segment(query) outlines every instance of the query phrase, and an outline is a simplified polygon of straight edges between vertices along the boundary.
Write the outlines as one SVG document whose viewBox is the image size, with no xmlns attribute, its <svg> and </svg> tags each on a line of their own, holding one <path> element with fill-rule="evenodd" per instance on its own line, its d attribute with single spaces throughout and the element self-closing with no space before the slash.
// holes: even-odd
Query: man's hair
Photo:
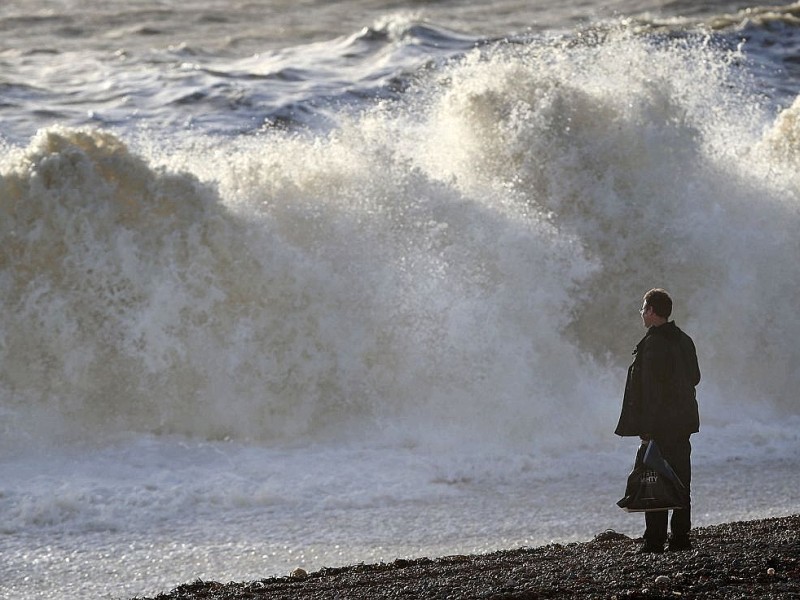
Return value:
<svg viewBox="0 0 800 600">
<path fill-rule="evenodd" d="M 648 291 L 644 296 L 645 307 L 652 307 L 657 316 L 668 319 L 672 311 L 672 300 L 666 290 L 659 288 L 655 288 Z"/>
</svg>

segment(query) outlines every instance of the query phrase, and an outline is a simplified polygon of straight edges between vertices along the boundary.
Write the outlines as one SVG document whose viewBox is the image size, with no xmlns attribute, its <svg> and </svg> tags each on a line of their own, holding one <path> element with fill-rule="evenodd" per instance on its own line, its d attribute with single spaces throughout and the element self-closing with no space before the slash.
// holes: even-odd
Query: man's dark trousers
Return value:
<svg viewBox="0 0 800 600">
<path fill-rule="evenodd" d="M 673 540 L 679 543 L 687 543 L 691 525 L 691 513 L 689 492 L 691 480 L 691 447 L 689 436 L 681 437 L 657 437 L 656 441 L 663 457 L 672 467 L 678 477 L 687 489 L 687 509 L 673 510 L 670 525 Z M 646 529 L 644 536 L 645 541 L 648 546 L 662 548 L 667 539 L 668 511 L 645 512 Z"/>
</svg>

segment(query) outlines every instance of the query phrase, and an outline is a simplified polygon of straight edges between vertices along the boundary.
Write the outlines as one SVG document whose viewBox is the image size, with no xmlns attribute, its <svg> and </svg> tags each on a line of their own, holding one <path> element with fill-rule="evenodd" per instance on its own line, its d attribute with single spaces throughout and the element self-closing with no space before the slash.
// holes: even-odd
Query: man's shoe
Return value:
<svg viewBox="0 0 800 600">
<path fill-rule="evenodd" d="M 664 552 L 663 543 L 661 546 L 645 542 L 639 549 L 637 552 L 639 554 L 659 554 Z"/>
<path fill-rule="evenodd" d="M 690 539 L 687 537 L 677 537 L 669 540 L 668 549 L 670 552 L 681 551 L 687 551 L 692 549 L 692 545 Z"/>
</svg>

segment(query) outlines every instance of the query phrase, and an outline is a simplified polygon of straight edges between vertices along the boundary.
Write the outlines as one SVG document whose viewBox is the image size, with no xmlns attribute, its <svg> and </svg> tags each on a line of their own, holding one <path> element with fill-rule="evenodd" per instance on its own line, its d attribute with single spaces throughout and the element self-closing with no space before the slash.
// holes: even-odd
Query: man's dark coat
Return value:
<svg viewBox="0 0 800 600">
<path fill-rule="evenodd" d="M 674 322 L 668 322 L 662 325 L 650 327 L 642 340 L 638 343 L 634 352 L 634 360 L 628 370 L 622 410 L 615 434 L 622 436 L 651 436 L 655 438 L 687 436 L 699 430 L 699 416 L 694 387 L 701 381 L 695 346 L 691 338 L 676 326 Z"/>
</svg>

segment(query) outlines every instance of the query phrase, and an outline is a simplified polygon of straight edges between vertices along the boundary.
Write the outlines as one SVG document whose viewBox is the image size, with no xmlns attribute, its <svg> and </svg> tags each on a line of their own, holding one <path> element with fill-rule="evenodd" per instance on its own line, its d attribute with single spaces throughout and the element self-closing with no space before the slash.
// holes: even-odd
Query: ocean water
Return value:
<svg viewBox="0 0 800 600">
<path fill-rule="evenodd" d="M 0 596 L 11 598 L 122 598 L 159 593 L 191 580 L 248 580 L 329 566 L 587 540 L 608 528 L 638 536 L 643 519 L 617 509 L 638 441 L 613 436 L 631 350 L 643 333 L 638 312 L 643 292 L 658 284 L 674 293 L 676 322 L 695 338 L 703 379 L 698 389 L 703 430 L 694 439 L 694 525 L 799 512 L 800 320 L 793 304 L 800 289 L 800 100 L 800 5 L 717 2 L 394 2 L 12 1 L 0 5 L 0 489 Z"/>
</svg>

